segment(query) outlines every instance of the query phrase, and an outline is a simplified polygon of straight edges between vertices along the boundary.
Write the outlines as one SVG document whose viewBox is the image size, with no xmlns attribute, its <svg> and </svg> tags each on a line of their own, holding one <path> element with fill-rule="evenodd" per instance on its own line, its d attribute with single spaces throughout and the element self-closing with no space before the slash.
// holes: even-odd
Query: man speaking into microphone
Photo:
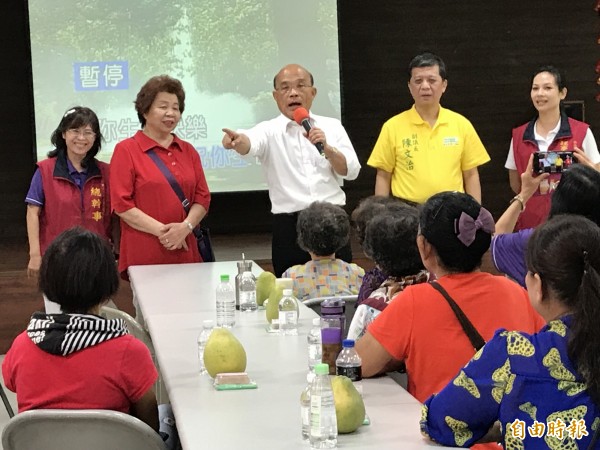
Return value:
<svg viewBox="0 0 600 450">
<path fill-rule="evenodd" d="M 339 120 L 312 114 L 310 109 L 317 92 L 312 74 L 300 65 L 290 64 L 282 68 L 274 78 L 273 96 L 281 113 L 278 117 L 258 124 L 251 129 L 234 131 L 224 127 L 223 147 L 233 149 L 241 155 L 259 158 L 267 181 L 273 216 L 272 259 L 275 274 L 278 278 L 289 267 L 309 261 L 310 255 L 299 248 L 297 241 L 296 224 L 298 213 L 314 201 L 323 201 L 341 206 L 345 205 L 346 197 L 340 185 L 342 179 L 353 180 L 357 178 L 361 167 L 355 151 L 345 130 Z M 335 256 L 351 263 L 352 253 L 349 241 Z"/>
</svg>

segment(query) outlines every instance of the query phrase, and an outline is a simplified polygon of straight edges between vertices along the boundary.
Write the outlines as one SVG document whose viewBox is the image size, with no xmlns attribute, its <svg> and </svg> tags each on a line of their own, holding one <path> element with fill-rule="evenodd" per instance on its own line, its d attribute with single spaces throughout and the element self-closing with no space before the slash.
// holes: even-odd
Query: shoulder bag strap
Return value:
<svg viewBox="0 0 600 450">
<path fill-rule="evenodd" d="M 468 338 L 476 351 L 480 350 L 485 345 L 485 341 L 461 309 L 443 287 L 437 281 L 431 281 L 430 285 L 440 293 L 444 297 L 455 314 Z"/>
<path fill-rule="evenodd" d="M 183 209 L 188 213 L 190 209 L 190 203 L 183 192 L 180 186 L 172 174 L 157 154 L 156 154 L 153 149 L 147 151 L 148 156 L 150 157 L 165 177 L 181 202 Z"/>
</svg>

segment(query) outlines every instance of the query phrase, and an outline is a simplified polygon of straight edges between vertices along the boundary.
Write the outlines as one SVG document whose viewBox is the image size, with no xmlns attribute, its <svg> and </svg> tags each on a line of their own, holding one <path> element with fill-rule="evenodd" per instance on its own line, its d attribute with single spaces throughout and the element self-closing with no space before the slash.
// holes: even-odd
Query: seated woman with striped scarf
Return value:
<svg viewBox="0 0 600 450">
<path fill-rule="evenodd" d="M 34 409 L 107 409 L 131 414 L 158 431 L 159 425 L 157 403 L 153 388 L 158 375 L 149 351 L 143 343 L 128 333 L 125 323 L 122 319 L 105 319 L 99 315 L 101 306 L 117 292 L 119 279 L 113 254 L 107 243 L 97 235 L 81 228 L 72 228 L 59 235 L 49 246 L 42 259 L 39 280 L 40 289 L 48 299 L 60 305 L 62 314 L 34 313 L 26 330 L 16 337 L 2 364 L 2 374 L 7 388 L 17 393 L 19 412 Z"/>
</svg>

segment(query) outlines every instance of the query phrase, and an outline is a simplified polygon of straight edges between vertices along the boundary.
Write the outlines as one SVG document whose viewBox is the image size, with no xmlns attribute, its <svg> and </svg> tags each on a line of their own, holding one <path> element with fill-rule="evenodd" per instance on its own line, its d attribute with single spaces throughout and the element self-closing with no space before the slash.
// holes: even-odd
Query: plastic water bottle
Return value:
<svg viewBox="0 0 600 450">
<path fill-rule="evenodd" d="M 234 287 L 229 280 L 229 275 L 224 274 L 219 277 L 221 281 L 216 290 L 216 304 L 217 326 L 221 327 L 230 328 L 235 325 L 235 292 Z"/>
<path fill-rule="evenodd" d="M 198 342 L 198 353 L 200 372 L 202 374 L 208 373 L 204 365 L 203 357 L 206 344 L 211 333 L 213 328 L 213 320 L 204 320 L 202 329 L 198 337 L 197 344 Z"/>
<path fill-rule="evenodd" d="M 355 341 L 351 339 L 345 339 L 342 343 L 342 350 L 339 354 L 336 360 L 336 374 L 345 376 L 351 379 L 361 396 L 363 395 L 362 388 L 362 361 L 354 347 Z"/>
<path fill-rule="evenodd" d="M 293 295 L 291 289 L 283 289 L 283 297 L 280 299 L 278 308 L 279 310 L 279 326 L 280 334 L 287 335 L 298 335 L 298 319 L 299 309 L 298 300 Z"/>
<path fill-rule="evenodd" d="M 315 366 L 315 377 L 311 384 L 310 393 L 310 432 L 309 439 L 311 448 L 318 449 L 337 448 L 337 422 L 332 388 L 329 376 L 329 364 L 321 363 Z"/>
<path fill-rule="evenodd" d="M 315 376 L 314 372 L 309 372 L 307 375 L 307 385 L 301 394 L 300 399 L 301 409 L 302 431 L 302 439 L 308 442 L 310 435 L 310 391 L 312 382 Z"/>
<path fill-rule="evenodd" d="M 322 362 L 322 350 L 321 329 L 320 318 L 314 318 L 312 322 L 312 327 L 307 337 L 308 345 L 308 364 L 309 370 L 313 371 L 315 365 Z"/>
<path fill-rule="evenodd" d="M 249 271 L 244 271 L 239 281 L 239 297 L 240 311 L 257 311 L 256 288 L 256 279 L 254 275 Z"/>
<path fill-rule="evenodd" d="M 240 281 L 242 276 L 245 271 L 252 271 L 252 261 L 246 261 L 245 259 L 237 262 L 238 273 L 235 277 L 234 281 L 236 296 L 236 309 L 240 310 L 240 295 L 239 291 Z"/>
</svg>

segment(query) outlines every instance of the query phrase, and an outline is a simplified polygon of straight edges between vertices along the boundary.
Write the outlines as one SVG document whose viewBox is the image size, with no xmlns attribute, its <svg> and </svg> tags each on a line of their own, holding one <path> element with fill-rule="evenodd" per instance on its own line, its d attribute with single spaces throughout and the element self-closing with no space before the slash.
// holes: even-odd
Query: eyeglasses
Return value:
<svg viewBox="0 0 600 450">
<path fill-rule="evenodd" d="M 95 138 L 96 134 L 96 133 L 90 130 L 81 130 L 73 128 L 74 129 L 68 129 L 67 132 L 73 136 L 83 136 L 85 139 L 89 140 Z"/>
<path fill-rule="evenodd" d="M 308 88 L 314 87 L 312 85 L 308 85 L 303 83 L 299 83 L 296 85 L 289 85 L 285 84 L 276 89 L 279 92 L 285 95 L 289 94 L 292 90 L 293 89 L 297 91 L 302 91 Z"/>
</svg>

